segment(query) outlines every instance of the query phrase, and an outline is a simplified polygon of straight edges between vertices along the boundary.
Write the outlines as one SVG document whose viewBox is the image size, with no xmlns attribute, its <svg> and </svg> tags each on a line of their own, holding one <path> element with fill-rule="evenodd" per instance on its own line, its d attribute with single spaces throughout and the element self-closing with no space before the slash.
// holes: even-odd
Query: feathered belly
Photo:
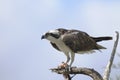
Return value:
<svg viewBox="0 0 120 80">
<path fill-rule="evenodd" d="M 87 51 L 78 51 L 77 54 L 91 54 L 95 52 L 95 50 L 91 50 Z"/>
</svg>

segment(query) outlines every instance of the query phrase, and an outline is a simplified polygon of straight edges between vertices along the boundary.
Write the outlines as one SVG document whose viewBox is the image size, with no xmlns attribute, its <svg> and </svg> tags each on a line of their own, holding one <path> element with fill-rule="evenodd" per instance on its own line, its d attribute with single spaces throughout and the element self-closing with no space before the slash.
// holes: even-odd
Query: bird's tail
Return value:
<svg viewBox="0 0 120 80">
<path fill-rule="evenodd" d="M 97 49 L 107 49 L 107 48 L 102 46 L 98 44 L 97 45 Z"/>
<path fill-rule="evenodd" d="M 99 42 L 105 40 L 112 40 L 112 37 L 107 37 L 109 36 L 105 37 L 91 37 L 97 42 Z"/>
</svg>

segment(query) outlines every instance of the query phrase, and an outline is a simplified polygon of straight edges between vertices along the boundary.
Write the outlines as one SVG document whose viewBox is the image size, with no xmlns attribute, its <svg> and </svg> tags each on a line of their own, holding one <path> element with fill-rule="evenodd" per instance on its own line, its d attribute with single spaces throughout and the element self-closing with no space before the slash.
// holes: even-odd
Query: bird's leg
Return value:
<svg viewBox="0 0 120 80">
<path fill-rule="evenodd" d="M 76 54 L 72 52 L 70 53 L 71 55 L 71 60 L 70 65 L 69 65 L 65 67 L 66 71 L 70 71 L 71 69 L 72 64 L 74 60 L 75 55 Z"/>
<path fill-rule="evenodd" d="M 65 61 L 66 65 L 70 60 L 70 58 L 69 53 L 65 53 L 65 54 L 67 58 L 66 63 Z"/>
<path fill-rule="evenodd" d="M 65 53 L 65 54 L 67 58 L 66 62 L 64 64 L 65 66 L 64 67 L 66 71 L 69 71 L 69 67 L 68 62 L 70 61 L 70 57 L 68 52 Z"/>
<path fill-rule="evenodd" d="M 58 68 L 63 69 L 65 69 L 67 72 L 69 67 L 68 63 L 70 60 L 69 52 L 64 52 L 64 54 L 65 54 L 67 58 L 66 62 L 62 62 L 58 67 Z"/>
<path fill-rule="evenodd" d="M 66 64 L 68 63 L 70 59 L 69 54 L 66 54 L 67 58 L 67 60 L 65 64 L 65 69 L 66 71 L 70 71 L 71 69 L 72 64 L 74 60 L 75 55 L 76 54 L 72 52 L 70 53 L 71 55 L 71 60 L 70 65 Z"/>
<path fill-rule="evenodd" d="M 75 53 L 71 52 L 70 55 L 71 53 L 71 61 L 69 67 L 71 68 L 73 61 L 74 61 Z"/>
</svg>

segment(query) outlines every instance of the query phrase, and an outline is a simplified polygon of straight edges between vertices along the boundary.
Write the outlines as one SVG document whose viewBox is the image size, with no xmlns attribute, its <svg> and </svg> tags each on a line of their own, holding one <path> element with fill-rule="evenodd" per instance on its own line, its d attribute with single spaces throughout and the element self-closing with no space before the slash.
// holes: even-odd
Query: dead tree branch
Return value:
<svg viewBox="0 0 120 80">
<path fill-rule="evenodd" d="M 105 80 L 109 80 L 109 76 L 110 76 L 111 69 L 115 55 L 117 46 L 118 44 L 119 38 L 119 34 L 116 30 L 116 35 L 117 33 L 116 37 L 116 41 L 114 42 L 114 46 L 112 51 L 110 59 L 105 69 L 103 79 Z"/>
<path fill-rule="evenodd" d="M 65 75 L 64 80 L 71 80 L 70 74 L 83 74 L 89 76 L 94 80 L 103 80 L 102 76 L 96 71 L 94 69 L 86 68 L 80 68 L 72 67 L 70 71 L 66 71 L 65 69 L 61 69 L 55 68 L 51 69 L 52 71 L 58 73 L 59 74 L 63 74 L 64 77 Z"/>
</svg>

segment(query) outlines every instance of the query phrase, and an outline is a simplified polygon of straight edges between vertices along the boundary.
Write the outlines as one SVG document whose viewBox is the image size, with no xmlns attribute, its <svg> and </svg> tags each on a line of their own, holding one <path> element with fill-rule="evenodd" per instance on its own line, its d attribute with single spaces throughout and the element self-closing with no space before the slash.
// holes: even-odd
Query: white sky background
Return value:
<svg viewBox="0 0 120 80">
<path fill-rule="evenodd" d="M 112 36 L 115 38 L 115 31 L 120 31 L 120 2 L 116 0 L 112 1 L 112 0 L 107 1 L 101 0 L 68 0 L 0 0 L 0 80 L 49 80 L 61 80 L 62 76 L 58 75 L 54 73 L 51 73 L 49 69 L 57 66 L 61 62 L 66 60 L 66 57 L 60 52 L 59 52 L 52 48 L 48 41 L 40 39 L 42 34 L 48 31 L 49 30 L 59 28 L 78 29 L 84 31 L 88 33 L 92 36 Z M 105 50 L 102 50 L 102 53 L 96 51 L 96 53 L 88 55 L 76 55 L 76 57 L 73 65 L 75 66 L 86 67 L 94 68 L 102 74 L 103 71 L 111 52 L 111 50 L 113 46 L 114 38 L 113 41 L 110 41 L 100 42 L 101 45 L 103 45 L 109 49 Z M 117 51 L 119 54 L 120 50 L 119 52 L 120 45 L 119 45 Z M 82 77 L 77 76 L 75 79 L 81 78 Z M 119 61 L 116 57 L 115 62 Z M 84 79 L 88 80 L 87 78 L 82 76 Z M 116 73 L 116 71 L 113 72 Z M 111 75 L 114 76 L 114 74 Z"/>
</svg>

